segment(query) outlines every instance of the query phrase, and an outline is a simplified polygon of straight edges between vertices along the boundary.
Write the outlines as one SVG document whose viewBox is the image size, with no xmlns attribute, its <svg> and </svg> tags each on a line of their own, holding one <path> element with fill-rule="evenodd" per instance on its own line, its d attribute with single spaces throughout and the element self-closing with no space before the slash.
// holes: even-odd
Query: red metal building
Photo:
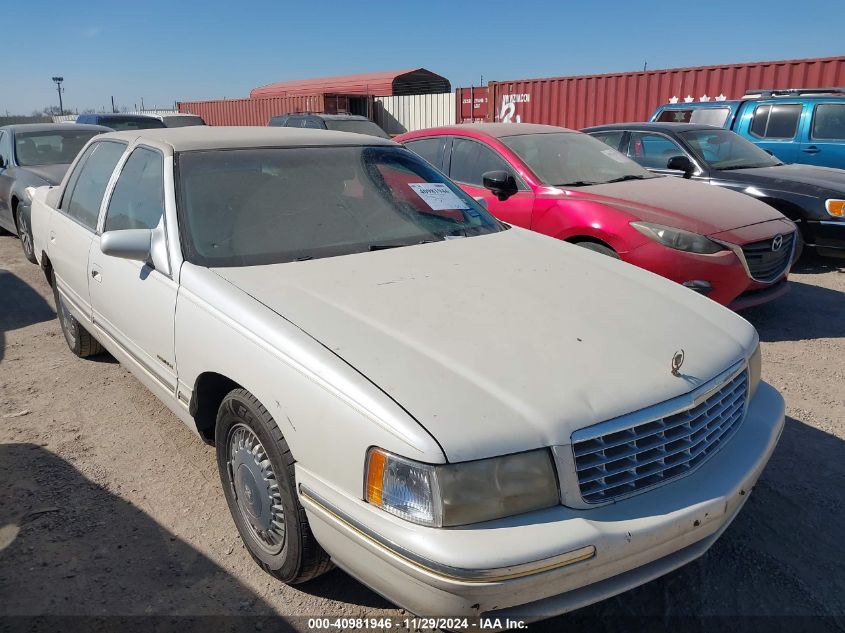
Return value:
<svg viewBox="0 0 845 633">
<path fill-rule="evenodd" d="M 422 68 L 417 69 L 368 73 L 300 80 L 273 83 L 253 89 L 250 94 L 251 98 L 315 94 L 324 93 L 348 95 L 394 96 L 439 93 L 446 93 L 452 91 L 448 79 Z"/>
<path fill-rule="evenodd" d="M 828 87 L 845 85 L 845 57 L 761 62 L 595 75 L 489 82 L 487 121 L 517 121 L 558 125 L 575 129 L 606 123 L 647 120 L 657 107 L 675 97 L 682 101 L 687 98 L 695 100 L 720 98 L 733 99 L 741 97 L 747 90 L 759 88 Z"/>
</svg>

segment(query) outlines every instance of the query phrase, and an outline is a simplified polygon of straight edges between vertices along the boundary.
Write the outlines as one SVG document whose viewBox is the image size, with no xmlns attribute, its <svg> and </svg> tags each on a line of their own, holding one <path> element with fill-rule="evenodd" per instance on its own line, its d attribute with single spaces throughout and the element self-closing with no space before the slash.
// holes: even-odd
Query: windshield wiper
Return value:
<svg viewBox="0 0 845 633">
<path fill-rule="evenodd" d="M 557 184 L 552 186 L 561 187 L 574 187 L 589 186 L 599 184 L 595 182 L 582 180 L 572 182 Z"/>
<path fill-rule="evenodd" d="M 427 239 L 416 242 L 387 243 L 379 244 L 371 244 L 369 247 L 369 251 L 373 251 L 384 250 L 395 248 L 422 244 L 431 243 L 442 240 Z"/>
<path fill-rule="evenodd" d="M 653 176 L 633 175 L 627 175 L 612 179 L 605 182 L 604 184 L 608 184 L 613 183 L 634 180 L 640 180 L 650 178 Z"/>
</svg>

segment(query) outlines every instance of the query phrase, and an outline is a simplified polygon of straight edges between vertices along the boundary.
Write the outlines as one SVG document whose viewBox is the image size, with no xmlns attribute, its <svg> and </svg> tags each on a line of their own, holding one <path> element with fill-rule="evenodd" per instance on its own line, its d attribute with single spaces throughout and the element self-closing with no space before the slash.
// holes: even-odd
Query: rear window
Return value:
<svg viewBox="0 0 845 633">
<path fill-rule="evenodd" d="M 77 131 L 73 130 L 59 130 L 61 131 L 20 132 L 15 135 L 15 150 L 18 166 L 36 166 L 56 164 L 70 164 L 82 148 L 89 140 L 102 132 L 90 130 Z"/>
<path fill-rule="evenodd" d="M 813 122 L 812 137 L 815 139 L 838 140 L 845 140 L 845 104 L 820 104 L 816 106 Z"/>
<path fill-rule="evenodd" d="M 719 127 L 724 127 L 730 113 L 730 108 L 726 107 L 717 107 L 714 108 L 665 109 L 658 117 L 656 121 L 663 122 L 692 123 L 696 124 L 711 125 Z"/>
<path fill-rule="evenodd" d="M 162 121 L 156 118 L 148 117 L 136 117 L 127 116 L 123 117 L 105 117 L 100 120 L 100 124 L 111 128 L 117 131 L 129 131 L 145 129 L 160 128 L 166 127 Z"/>
<path fill-rule="evenodd" d="M 371 121 L 365 120 L 359 120 L 325 119 L 324 121 L 327 129 L 332 130 L 364 134 L 375 136 L 382 138 L 390 138 L 378 125 Z"/>
</svg>

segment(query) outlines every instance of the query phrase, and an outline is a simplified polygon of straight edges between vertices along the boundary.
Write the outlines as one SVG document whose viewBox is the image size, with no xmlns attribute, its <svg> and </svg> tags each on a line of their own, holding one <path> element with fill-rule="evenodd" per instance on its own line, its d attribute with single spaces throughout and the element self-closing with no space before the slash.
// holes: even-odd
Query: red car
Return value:
<svg viewBox="0 0 845 633">
<path fill-rule="evenodd" d="M 532 230 L 624 260 L 682 284 L 736 310 L 765 302 L 784 293 L 796 246 L 796 226 L 770 206 L 745 195 L 720 188 L 671 177 L 656 176 L 602 142 L 587 135 L 560 127 L 529 124 L 481 123 L 436 128 L 407 133 L 394 139 L 428 160 L 472 195 L 485 200 L 489 210 L 504 222 Z"/>
</svg>

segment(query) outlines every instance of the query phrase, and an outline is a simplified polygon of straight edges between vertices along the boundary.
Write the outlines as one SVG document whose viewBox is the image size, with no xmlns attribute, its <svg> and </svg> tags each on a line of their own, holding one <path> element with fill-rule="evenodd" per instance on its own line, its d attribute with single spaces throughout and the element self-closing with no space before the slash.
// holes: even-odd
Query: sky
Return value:
<svg viewBox="0 0 845 633">
<path fill-rule="evenodd" d="M 842 26 L 845 21 L 845 3 L 840 0 L 770 0 L 766 2 L 678 2 L 641 0 L 580 2 L 561 0 L 488 0 L 473 2 L 430 0 L 423 2 L 369 0 L 336 2 L 213 0 L 203 2 L 146 0 L 139 2 L 90 0 L 68 4 L 66 0 L 0 0 L 0 23 L 16 26 L 2 29 L 4 60 L 0 67 L 0 114 L 24 114 L 58 104 L 53 75 L 64 76 L 64 108 L 78 111 L 109 107 L 112 95 L 119 107 L 172 107 L 174 101 L 247 97 L 251 88 L 277 81 L 353 73 L 423 67 L 448 78 L 455 87 L 497 80 L 601 73 L 658 68 L 845 55 Z"/>
</svg>

